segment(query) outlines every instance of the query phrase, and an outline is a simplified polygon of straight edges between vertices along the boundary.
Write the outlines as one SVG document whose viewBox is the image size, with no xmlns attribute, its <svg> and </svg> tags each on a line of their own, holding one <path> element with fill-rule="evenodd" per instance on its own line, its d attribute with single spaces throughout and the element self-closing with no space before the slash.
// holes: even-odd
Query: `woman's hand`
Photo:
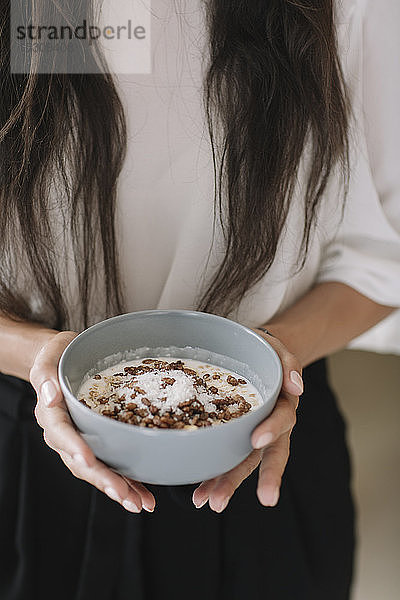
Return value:
<svg viewBox="0 0 400 600">
<path fill-rule="evenodd" d="M 256 333 L 264 337 L 277 353 L 281 361 L 283 369 L 283 382 L 281 392 L 273 411 L 252 433 L 251 441 L 254 449 L 246 459 L 236 467 L 224 474 L 204 482 L 194 491 L 193 502 L 197 508 L 201 508 L 208 500 L 210 508 L 217 512 L 223 512 L 234 492 L 239 486 L 254 470 L 260 464 L 257 492 L 258 500 L 265 506 L 274 506 L 279 498 L 279 493 L 282 476 L 289 456 L 290 436 L 296 421 L 296 412 L 300 396 L 303 392 L 302 370 L 296 357 L 290 353 L 278 339 L 255 329 Z"/>
<path fill-rule="evenodd" d="M 43 436 L 47 445 L 58 453 L 65 464 L 75 477 L 87 481 L 119 503 L 130 512 L 140 512 L 142 508 L 150 512 L 154 511 L 155 503 L 154 496 L 140 483 L 121 476 L 110 469 L 104 463 L 97 459 L 90 448 L 78 432 L 70 419 L 59 384 L 57 369 L 60 357 L 65 348 L 78 334 L 70 330 L 53 334 L 37 353 L 30 371 L 30 381 L 37 394 L 37 403 L 35 409 L 35 415 L 38 423 L 44 430 Z"/>
</svg>

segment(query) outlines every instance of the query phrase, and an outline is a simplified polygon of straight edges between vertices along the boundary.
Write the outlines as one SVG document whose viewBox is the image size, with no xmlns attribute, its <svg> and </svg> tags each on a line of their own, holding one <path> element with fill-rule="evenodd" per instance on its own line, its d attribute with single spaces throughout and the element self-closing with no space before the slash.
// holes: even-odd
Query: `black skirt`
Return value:
<svg viewBox="0 0 400 600">
<path fill-rule="evenodd" d="M 325 360 L 320 360 L 304 369 L 305 392 L 301 399 L 296 427 L 292 434 L 291 455 L 284 475 L 279 503 L 275 508 L 262 507 L 256 496 L 258 469 L 239 487 L 223 514 L 214 513 L 207 506 L 197 510 L 190 499 L 196 486 L 149 486 L 157 501 L 154 513 L 131 514 L 87 483 L 74 478 L 56 453 L 48 448 L 33 415 L 35 393 L 30 383 L 0 373 L 0 600 L 188 600 L 349 600 L 352 573 L 354 544 L 354 509 L 350 491 L 350 466 L 345 437 L 345 425 L 327 379 Z"/>
</svg>

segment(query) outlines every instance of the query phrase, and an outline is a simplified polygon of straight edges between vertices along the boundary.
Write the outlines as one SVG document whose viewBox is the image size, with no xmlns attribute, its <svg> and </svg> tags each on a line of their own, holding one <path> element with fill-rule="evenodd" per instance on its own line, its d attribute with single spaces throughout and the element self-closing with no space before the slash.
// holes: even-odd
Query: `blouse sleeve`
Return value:
<svg viewBox="0 0 400 600">
<path fill-rule="evenodd" d="M 337 281 L 345 283 L 371 299 L 383 305 L 400 307 L 400 80 L 400 0 L 359 0 L 356 5 L 344 45 L 347 53 L 345 59 L 353 111 L 354 117 L 351 133 L 350 165 L 351 169 L 347 201 L 343 219 L 340 223 L 333 238 L 327 240 L 323 249 L 316 282 Z"/>
</svg>

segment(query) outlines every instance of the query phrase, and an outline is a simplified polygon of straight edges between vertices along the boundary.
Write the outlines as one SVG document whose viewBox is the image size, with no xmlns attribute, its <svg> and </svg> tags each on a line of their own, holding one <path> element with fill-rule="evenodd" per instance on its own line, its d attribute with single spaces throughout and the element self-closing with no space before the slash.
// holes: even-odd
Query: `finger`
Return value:
<svg viewBox="0 0 400 600">
<path fill-rule="evenodd" d="M 226 507 L 235 490 L 239 487 L 243 480 L 247 478 L 258 465 L 261 459 L 261 451 L 255 449 L 248 457 L 237 466 L 226 473 L 220 476 L 206 482 L 197 489 L 196 501 L 197 499 L 203 506 L 208 499 L 211 509 L 218 513 L 223 511 Z"/>
<path fill-rule="evenodd" d="M 73 459 L 76 463 L 85 466 L 93 467 L 98 461 L 90 448 L 75 430 L 68 415 L 66 415 L 67 423 L 64 423 L 58 420 L 54 425 L 49 418 L 47 422 L 49 429 L 45 430 L 44 437 L 47 444 L 59 453 L 63 453 L 69 455 L 71 460 Z M 126 482 L 141 498 L 143 507 L 150 512 L 153 512 L 155 505 L 155 498 L 151 493 L 143 484 L 129 479 L 122 476 Z M 58 412 L 58 407 L 45 408 L 46 411 Z M 87 457 L 90 452 L 90 461 Z"/>
<path fill-rule="evenodd" d="M 76 430 L 69 416 L 59 384 L 57 369 L 60 356 L 69 343 L 76 337 L 77 333 L 69 331 L 58 334 L 43 346 L 36 356 L 34 364 L 30 372 L 30 380 L 39 397 L 35 409 L 35 415 L 39 424 L 44 430 L 44 438 L 47 444 L 59 453 L 63 461 L 66 465 L 77 478 L 87 481 L 132 512 L 139 512 L 142 508 L 142 500 L 139 491 L 131 486 L 121 477 L 96 458 L 93 452 Z M 155 500 L 148 497 L 149 491 L 146 497 L 154 510 Z"/>
<path fill-rule="evenodd" d="M 30 381 L 42 403 L 47 406 L 63 402 L 63 396 L 59 385 L 57 369 L 59 360 L 63 352 L 68 345 L 78 334 L 71 331 L 65 331 L 57 334 L 43 346 L 36 356 L 34 363 L 30 371 Z"/>
<path fill-rule="evenodd" d="M 230 499 L 235 491 L 240 485 L 254 470 L 259 464 L 263 453 L 259 450 L 253 450 L 249 456 L 241 463 L 236 467 L 218 478 L 210 493 L 209 500 L 209 505 L 211 509 L 219 513 L 225 509 Z"/>
<path fill-rule="evenodd" d="M 271 445 L 264 450 L 259 471 L 257 494 L 259 501 L 265 506 L 274 506 L 278 502 L 279 496 L 279 491 L 282 477 L 289 455 L 290 437 L 290 433 L 285 433 Z"/>
<path fill-rule="evenodd" d="M 91 466 L 95 461 L 94 453 L 78 433 L 69 416 L 57 378 L 57 367 L 59 358 L 65 348 L 77 334 L 73 332 L 61 332 L 43 346 L 36 358 L 30 373 L 31 382 L 37 392 L 37 403 L 35 409 L 35 416 L 39 425 L 44 429 L 44 438 L 49 447 L 57 451 L 62 450 L 68 454 L 81 464 Z"/>
<path fill-rule="evenodd" d="M 196 508 L 200 508 L 205 505 L 208 500 L 211 490 L 216 483 L 218 477 L 216 477 L 211 479 L 203 481 L 198 488 L 196 488 L 193 494 L 192 499 L 193 503 L 195 504 Z"/>
<path fill-rule="evenodd" d="M 63 461 L 75 477 L 83 480 L 89 483 L 108 496 L 113 500 L 121 504 L 124 508 L 130 512 L 139 513 L 142 508 L 142 503 L 140 494 L 135 490 L 119 475 L 110 469 L 103 463 L 97 459 L 94 465 L 90 467 L 85 466 L 73 460 L 71 456 L 61 450 L 59 453 Z"/>
<path fill-rule="evenodd" d="M 130 479 L 127 477 L 122 475 L 123 478 L 131 488 L 139 494 L 141 498 L 143 507 L 147 512 L 153 512 L 155 507 L 156 501 L 154 495 L 140 482 Z"/>
<path fill-rule="evenodd" d="M 304 390 L 304 386 L 302 376 L 302 368 L 296 356 L 289 352 L 283 343 L 275 337 L 256 330 L 261 337 L 264 337 L 277 353 L 280 359 L 283 370 L 283 376 L 282 389 L 291 394 L 298 396 L 302 394 Z"/>
<path fill-rule="evenodd" d="M 253 432 L 251 437 L 251 441 L 254 448 L 262 448 L 275 441 L 283 434 L 293 429 L 296 422 L 296 417 L 297 397 L 284 393 L 281 394 L 273 411 L 270 416 L 261 423 Z"/>
<path fill-rule="evenodd" d="M 217 476 L 217 477 L 204 481 L 200 485 L 194 492 L 192 498 L 193 502 L 197 508 L 201 508 L 208 500 L 211 492 L 221 478 L 223 476 Z M 251 456 L 254 455 L 255 451 L 253 451 L 252 454 L 243 461 L 245 463 L 250 460 L 251 462 Z M 240 466 L 240 465 L 230 471 L 229 474 Z"/>
<path fill-rule="evenodd" d="M 49 447 L 58 452 L 61 450 L 69 455 L 84 466 L 92 467 L 95 464 L 96 458 L 92 450 L 77 431 L 71 420 L 64 403 L 59 405 L 54 405 L 49 407 L 43 406 L 39 400 L 35 408 L 35 414 L 39 424 L 44 430 L 43 436 L 46 443 Z"/>
</svg>

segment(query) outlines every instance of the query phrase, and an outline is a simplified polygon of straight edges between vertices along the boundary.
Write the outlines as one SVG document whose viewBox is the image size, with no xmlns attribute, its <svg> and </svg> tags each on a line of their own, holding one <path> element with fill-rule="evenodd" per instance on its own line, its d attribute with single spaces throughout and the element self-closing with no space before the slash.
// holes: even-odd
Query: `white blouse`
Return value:
<svg viewBox="0 0 400 600">
<path fill-rule="evenodd" d="M 151 37 L 152 69 L 151 74 L 118 74 L 115 79 L 126 112 L 129 133 L 128 152 L 119 181 L 117 209 L 117 230 L 122 272 L 128 311 L 171 308 L 192 309 L 223 255 L 222 238 L 218 220 L 210 259 L 202 277 L 212 239 L 213 205 L 213 173 L 211 152 L 203 110 L 201 90 L 205 66 L 202 62 L 207 42 L 201 0 L 183 0 L 179 14 L 170 0 L 152 0 Z M 273 265 L 261 281 L 250 289 L 238 308 L 229 317 L 249 327 L 261 325 L 290 306 L 317 282 L 341 281 L 380 304 L 400 307 L 400 169 L 399 158 L 400 126 L 400 0 L 346 0 L 338 5 L 337 20 L 339 48 L 346 80 L 350 90 L 355 120 L 351 135 L 351 178 L 344 220 L 338 223 L 342 199 L 338 176 L 334 175 L 324 196 L 305 266 L 298 274 L 292 275 L 299 252 L 302 230 L 301 190 L 307 157 L 305 152 L 299 183 Z M 350 347 L 400 353 L 400 309 L 351 343 Z M 102 318 L 94 306 L 93 322 Z"/>
</svg>

